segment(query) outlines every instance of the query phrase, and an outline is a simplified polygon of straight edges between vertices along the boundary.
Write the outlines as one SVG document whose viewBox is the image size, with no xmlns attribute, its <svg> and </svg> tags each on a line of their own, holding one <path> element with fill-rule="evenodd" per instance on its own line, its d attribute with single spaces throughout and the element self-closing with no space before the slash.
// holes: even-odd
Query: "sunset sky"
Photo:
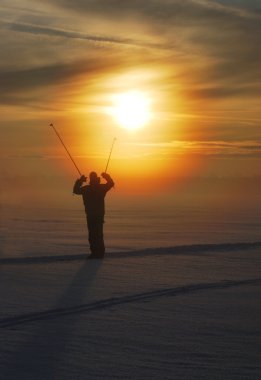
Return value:
<svg viewBox="0 0 261 380">
<path fill-rule="evenodd" d="M 173 184 L 180 178 L 260 177 L 261 158 L 261 87 L 261 4 L 259 0 L 222 0 L 217 1 L 195 0 L 73 0 L 0 0 L 1 41 L 0 79 L 1 87 L 1 169 L 3 181 L 12 188 L 19 181 L 28 185 L 28 181 L 39 187 L 59 186 L 59 180 L 69 186 L 78 175 L 59 142 L 49 124 L 54 123 L 83 173 L 88 174 L 92 169 L 100 172 L 104 170 L 113 138 L 117 138 L 108 172 L 115 176 L 120 189 L 136 189 L 154 183 L 158 188 Z M 150 106 L 150 117 L 143 127 L 134 131 L 122 128 L 111 113 L 115 96 L 137 90 L 146 97 Z"/>
</svg>

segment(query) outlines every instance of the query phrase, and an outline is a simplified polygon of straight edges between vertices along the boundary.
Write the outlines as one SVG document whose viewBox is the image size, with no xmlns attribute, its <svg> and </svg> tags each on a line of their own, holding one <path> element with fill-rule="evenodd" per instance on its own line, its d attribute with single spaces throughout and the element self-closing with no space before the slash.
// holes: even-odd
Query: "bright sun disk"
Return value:
<svg viewBox="0 0 261 380">
<path fill-rule="evenodd" d="M 141 92 L 135 91 L 131 91 L 125 93 L 119 94 L 114 97 L 114 105 L 112 110 L 112 114 L 116 120 L 119 125 L 127 129 L 131 130 L 135 130 L 144 126 L 148 123 L 151 117 L 150 104 L 149 98 L 145 94 Z"/>
</svg>

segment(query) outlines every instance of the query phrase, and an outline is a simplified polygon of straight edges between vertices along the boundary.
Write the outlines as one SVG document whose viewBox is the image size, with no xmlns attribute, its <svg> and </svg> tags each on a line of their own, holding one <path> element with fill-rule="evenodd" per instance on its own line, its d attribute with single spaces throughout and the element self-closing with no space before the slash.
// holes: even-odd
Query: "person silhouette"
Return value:
<svg viewBox="0 0 261 380">
<path fill-rule="evenodd" d="M 89 185 L 83 186 L 83 183 L 88 179 L 83 175 L 78 179 L 76 181 L 73 188 L 73 193 L 78 195 L 82 195 L 86 215 L 88 231 L 89 235 L 89 242 L 91 254 L 89 257 L 90 259 L 103 258 L 105 253 L 105 248 L 103 236 L 103 229 L 105 210 L 105 204 L 104 199 L 107 193 L 114 185 L 113 181 L 109 174 L 103 172 L 101 175 L 106 181 L 105 185 L 100 183 L 100 177 L 98 177 L 96 172 L 91 172 L 89 176 Z"/>
</svg>

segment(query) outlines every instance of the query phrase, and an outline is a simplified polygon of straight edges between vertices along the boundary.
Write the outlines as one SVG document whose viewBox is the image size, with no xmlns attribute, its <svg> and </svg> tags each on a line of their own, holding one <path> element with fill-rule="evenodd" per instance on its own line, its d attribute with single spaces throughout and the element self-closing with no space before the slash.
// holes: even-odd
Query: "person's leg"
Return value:
<svg viewBox="0 0 261 380">
<path fill-rule="evenodd" d="M 104 256 L 105 250 L 104 242 L 103 237 L 103 218 L 100 218 L 96 217 L 94 218 L 88 218 L 87 221 L 89 236 L 89 242 L 91 254 L 91 256 L 99 258 L 101 258 Z"/>
<path fill-rule="evenodd" d="M 96 251 L 95 240 L 96 242 L 95 235 L 95 225 L 94 221 L 89 218 L 87 220 L 88 234 L 89 248 L 90 246 L 91 255 L 94 255 Z"/>
<path fill-rule="evenodd" d="M 103 234 L 103 219 L 99 219 L 98 221 L 97 219 L 96 232 L 96 236 L 97 256 L 101 258 L 104 257 L 105 252 L 105 248 Z"/>
</svg>

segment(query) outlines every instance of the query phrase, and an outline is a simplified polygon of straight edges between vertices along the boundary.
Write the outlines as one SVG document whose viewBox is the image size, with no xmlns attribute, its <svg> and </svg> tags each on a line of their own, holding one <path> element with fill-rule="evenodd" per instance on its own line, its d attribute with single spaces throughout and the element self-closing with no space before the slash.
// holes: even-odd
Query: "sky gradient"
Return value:
<svg viewBox="0 0 261 380">
<path fill-rule="evenodd" d="M 32 178 L 38 178 L 37 186 L 42 187 L 45 181 L 57 181 L 57 185 L 65 177 L 66 187 L 77 175 L 49 126 L 51 121 L 55 124 L 82 171 L 86 174 L 94 169 L 100 172 L 104 170 L 112 139 L 118 137 L 109 170 L 113 172 L 124 191 L 128 188 L 136 191 L 148 184 L 156 183 L 155 188 L 161 189 L 170 184 L 174 185 L 181 178 L 259 177 L 261 160 L 260 104 L 261 98 L 261 1 L 149 0 L 144 1 L 100 0 L 50 0 L 46 1 L 14 0 L 2 0 L 0 4 L 1 46 L 0 74 L 1 92 L 1 172 L 5 182 L 12 186 L 19 180 L 26 184 Z M 111 105 L 112 95 L 131 90 L 139 90 L 145 92 L 151 100 L 153 117 L 148 125 L 134 133 L 123 130 L 107 112 Z"/>
</svg>

